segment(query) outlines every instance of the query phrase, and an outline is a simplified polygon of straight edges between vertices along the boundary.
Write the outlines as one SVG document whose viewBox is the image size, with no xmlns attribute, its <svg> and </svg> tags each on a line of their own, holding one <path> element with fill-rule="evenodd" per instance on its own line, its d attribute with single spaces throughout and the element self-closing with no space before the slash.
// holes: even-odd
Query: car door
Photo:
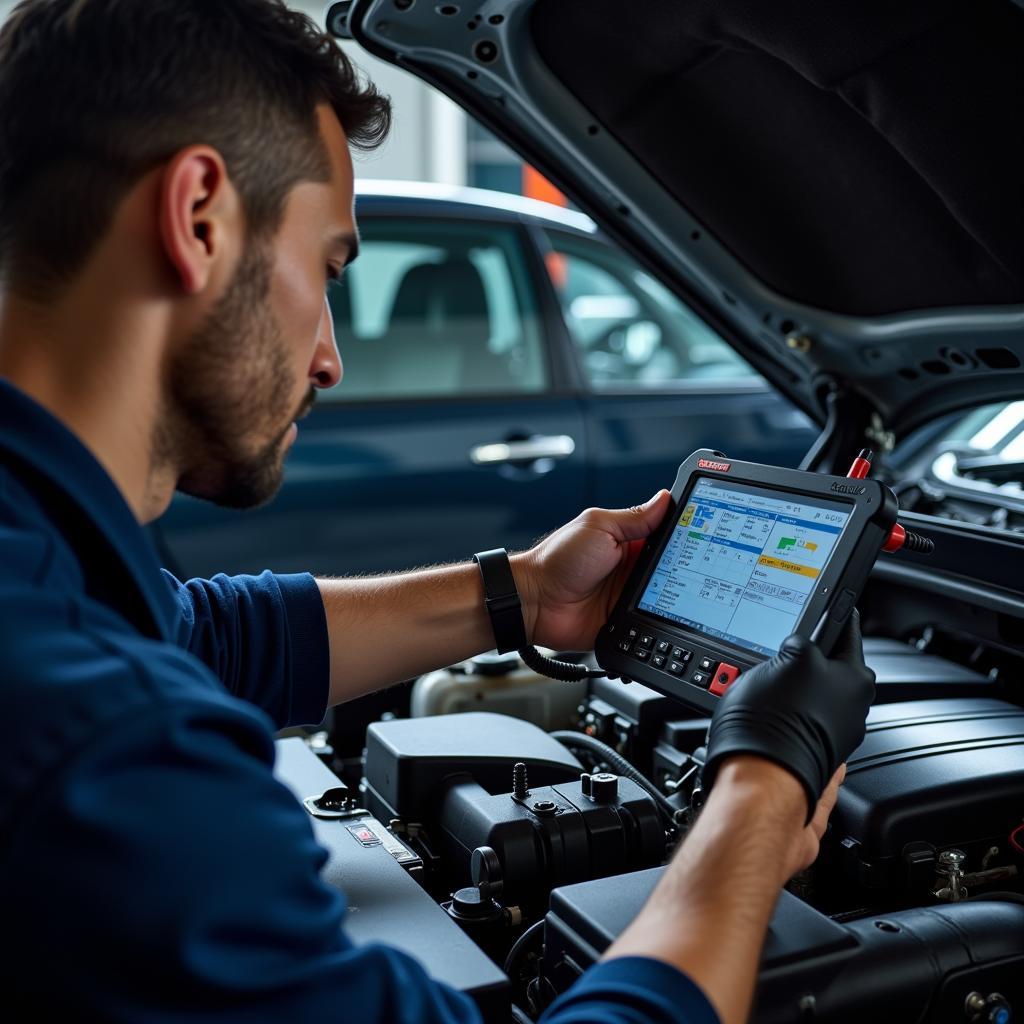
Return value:
<svg viewBox="0 0 1024 1024">
<path fill-rule="evenodd" d="M 774 390 L 709 327 L 626 254 L 597 238 L 549 227 L 544 233 L 548 250 L 544 257 L 585 386 L 584 408 L 589 428 L 591 502 L 602 506 L 641 501 L 661 487 L 671 487 L 679 462 L 695 449 L 705 447 L 723 451 L 732 457 L 783 466 L 796 466 L 818 433 L 807 418 Z"/>
<path fill-rule="evenodd" d="M 578 401 L 562 392 L 554 377 L 526 248 L 528 236 L 516 221 L 458 217 L 441 204 L 432 204 L 433 215 L 392 213 L 376 216 L 360 207 L 361 255 L 329 293 L 344 370 L 341 386 L 320 395 L 289 456 L 283 489 L 270 506 L 238 514 L 179 498 L 160 525 L 161 538 L 172 565 L 185 575 L 273 570 L 342 574 L 386 571 L 466 558 L 476 551 L 498 546 L 522 548 L 581 509 L 584 500 L 585 440 Z"/>
</svg>

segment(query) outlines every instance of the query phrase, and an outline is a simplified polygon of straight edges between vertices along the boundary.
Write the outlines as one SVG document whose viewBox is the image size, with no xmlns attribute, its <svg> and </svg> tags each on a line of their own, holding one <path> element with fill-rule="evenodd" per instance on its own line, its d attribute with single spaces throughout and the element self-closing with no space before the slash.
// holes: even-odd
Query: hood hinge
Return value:
<svg viewBox="0 0 1024 1024">
<path fill-rule="evenodd" d="M 861 393 L 830 380 L 825 398 L 827 418 L 821 433 L 804 458 L 800 466 L 802 470 L 841 475 L 860 449 L 871 448 L 880 457 L 891 451 L 895 444 L 895 434 L 887 427 L 879 410 Z"/>
</svg>

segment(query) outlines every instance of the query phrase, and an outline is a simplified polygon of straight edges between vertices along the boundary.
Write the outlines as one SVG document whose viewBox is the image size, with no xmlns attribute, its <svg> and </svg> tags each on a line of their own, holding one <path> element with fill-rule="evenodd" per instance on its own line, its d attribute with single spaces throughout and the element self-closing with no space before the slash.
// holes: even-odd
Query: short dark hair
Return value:
<svg viewBox="0 0 1024 1024">
<path fill-rule="evenodd" d="M 143 175 L 190 144 L 207 143 L 221 152 L 244 208 L 251 235 L 277 230 L 289 190 L 301 180 L 326 180 L 330 168 L 314 111 L 319 103 L 331 104 L 352 146 L 371 150 L 385 138 L 390 126 L 390 102 L 361 76 L 333 40 L 307 17 L 277 0 L 22 0 L 0 31 L 0 273 L 11 290 L 37 300 L 50 297 L 79 270 L 109 226 L 119 202 Z"/>
</svg>

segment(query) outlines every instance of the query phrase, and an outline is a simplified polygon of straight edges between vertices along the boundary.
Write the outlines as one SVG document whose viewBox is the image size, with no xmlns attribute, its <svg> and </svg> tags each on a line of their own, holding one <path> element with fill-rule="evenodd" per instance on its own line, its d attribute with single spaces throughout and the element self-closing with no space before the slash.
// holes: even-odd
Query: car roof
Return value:
<svg viewBox="0 0 1024 1024">
<path fill-rule="evenodd" d="M 482 207 L 499 217 L 538 222 L 543 225 L 563 228 L 594 235 L 599 231 L 594 221 L 587 215 L 546 202 L 502 192 L 469 187 L 421 182 L 371 179 L 362 181 L 357 178 L 355 189 L 358 209 L 367 209 L 373 206 L 433 207 L 443 206 L 446 214 L 459 213 L 469 216 L 479 216 Z"/>
</svg>

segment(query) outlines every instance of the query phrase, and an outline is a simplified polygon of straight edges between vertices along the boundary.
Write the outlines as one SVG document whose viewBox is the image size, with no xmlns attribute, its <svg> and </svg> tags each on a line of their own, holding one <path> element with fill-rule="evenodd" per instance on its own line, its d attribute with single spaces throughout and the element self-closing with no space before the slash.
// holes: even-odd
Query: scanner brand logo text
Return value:
<svg viewBox="0 0 1024 1024">
<path fill-rule="evenodd" d="M 726 462 L 721 462 L 704 459 L 698 460 L 698 468 L 723 472 L 727 472 L 731 469 L 731 464 Z"/>
<path fill-rule="evenodd" d="M 862 485 L 840 483 L 836 482 L 831 485 L 831 490 L 835 492 L 844 494 L 857 495 L 866 493 L 866 487 Z"/>
</svg>

